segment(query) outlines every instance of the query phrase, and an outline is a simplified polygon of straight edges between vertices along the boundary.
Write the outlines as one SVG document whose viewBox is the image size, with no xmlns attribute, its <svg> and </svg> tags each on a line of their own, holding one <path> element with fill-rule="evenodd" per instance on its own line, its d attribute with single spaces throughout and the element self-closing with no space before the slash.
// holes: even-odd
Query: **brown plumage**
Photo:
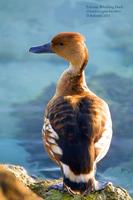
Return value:
<svg viewBox="0 0 133 200">
<path fill-rule="evenodd" d="M 85 79 L 84 70 L 88 60 L 88 51 L 84 42 L 84 38 L 80 33 L 60 33 L 51 40 L 50 47 L 53 52 L 70 62 L 70 66 L 61 76 L 57 84 L 55 95 L 53 97 L 48 103 L 45 114 L 45 121 L 43 129 L 43 140 L 47 151 L 49 155 L 61 168 L 63 176 L 64 186 L 73 193 L 83 193 L 87 191 L 91 191 L 97 189 L 101 189 L 95 179 L 95 171 L 96 163 L 106 155 L 110 145 L 112 134 L 112 124 L 109 109 L 107 103 L 88 89 Z M 35 49 L 32 48 L 31 52 L 37 53 Z"/>
</svg>

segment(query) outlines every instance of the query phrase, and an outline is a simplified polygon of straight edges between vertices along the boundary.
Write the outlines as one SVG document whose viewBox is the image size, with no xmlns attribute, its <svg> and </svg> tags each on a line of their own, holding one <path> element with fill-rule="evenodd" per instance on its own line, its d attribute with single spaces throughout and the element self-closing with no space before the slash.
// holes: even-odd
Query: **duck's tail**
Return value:
<svg viewBox="0 0 133 200">
<path fill-rule="evenodd" d="M 76 174 L 70 169 L 68 165 L 62 163 L 63 176 L 63 180 L 65 188 L 67 189 L 69 193 L 74 194 L 81 194 L 88 193 L 94 190 L 95 188 L 95 182 L 94 173 L 92 170 L 90 173 L 84 174 Z"/>
</svg>

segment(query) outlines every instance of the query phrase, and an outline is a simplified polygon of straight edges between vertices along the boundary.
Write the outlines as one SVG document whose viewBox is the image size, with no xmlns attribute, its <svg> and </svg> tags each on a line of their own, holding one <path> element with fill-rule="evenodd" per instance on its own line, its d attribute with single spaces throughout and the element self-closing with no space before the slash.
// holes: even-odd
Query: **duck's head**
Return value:
<svg viewBox="0 0 133 200">
<path fill-rule="evenodd" d="M 58 34 L 52 39 L 50 43 L 44 44 L 45 45 L 30 48 L 30 50 L 29 51 L 33 53 L 55 53 L 59 56 L 63 57 L 66 60 L 70 62 L 73 66 L 77 67 L 81 67 L 85 66 L 88 60 L 88 51 L 85 44 L 85 40 L 84 36 L 79 33 L 75 32 L 64 32 Z"/>
</svg>

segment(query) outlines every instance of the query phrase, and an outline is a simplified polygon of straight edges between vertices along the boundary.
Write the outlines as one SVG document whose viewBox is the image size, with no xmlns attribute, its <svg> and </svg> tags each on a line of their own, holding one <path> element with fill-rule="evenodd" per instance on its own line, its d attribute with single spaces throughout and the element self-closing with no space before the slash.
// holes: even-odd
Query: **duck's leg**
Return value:
<svg viewBox="0 0 133 200">
<path fill-rule="evenodd" d="M 103 180 L 101 180 L 102 178 L 100 175 L 96 174 L 96 172 L 97 166 L 95 162 L 94 165 L 94 173 L 98 179 L 100 179 L 99 181 L 95 179 L 94 183 L 95 181 L 94 186 L 95 184 L 95 191 L 97 191 L 105 189 L 106 186 L 110 184 L 111 184 L 113 183 Z"/>
<path fill-rule="evenodd" d="M 103 181 L 98 181 L 94 179 L 96 178 L 89 180 L 89 187 L 86 191 L 82 193 L 83 196 L 86 195 L 90 194 L 92 192 L 99 191 L 105 189 L 106 186 L 113 183 L 109 182 Z"/>
</svg>

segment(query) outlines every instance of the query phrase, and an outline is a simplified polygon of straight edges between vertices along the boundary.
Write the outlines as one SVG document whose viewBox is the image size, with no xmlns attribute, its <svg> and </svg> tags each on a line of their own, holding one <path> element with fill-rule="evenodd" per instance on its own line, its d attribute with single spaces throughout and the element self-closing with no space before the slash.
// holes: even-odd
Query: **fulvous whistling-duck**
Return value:
<svg viewBox="0 0 133 200">
<path fill-rule="evenodd" d="M 76 194 L 78 193 L 85 194 L 92 191 L 104 188 L 106 184 L 96 181 L 95 176 L 95 171 L 97 163 L 105 156 L 109 148 L 112 136 L 112 123 L 109 109 L 107 103 L 92 92 L 87 86 L 85 78 L 84 70 L 88 61 L 88 51 L 86 46 L 84 37 L 80 33 L 70 32 L 63 32 L 55 36 L 50 43 L 48 43 L 42 46 L 34 47 L 30 48 L 30 52 L 37 53 L 56 53 L 57 55 L 62 57 L 70 63 L 69 67 L 64 72 L 61 76 L 57 84 L 55 94 L 48 104 L 46 108 L 44 124 L 42 132 L 44 145 L 51 159 L 57 163 L 61 169 L 63 177 L 63 186 L 71 193 Z"/>
</svg>

